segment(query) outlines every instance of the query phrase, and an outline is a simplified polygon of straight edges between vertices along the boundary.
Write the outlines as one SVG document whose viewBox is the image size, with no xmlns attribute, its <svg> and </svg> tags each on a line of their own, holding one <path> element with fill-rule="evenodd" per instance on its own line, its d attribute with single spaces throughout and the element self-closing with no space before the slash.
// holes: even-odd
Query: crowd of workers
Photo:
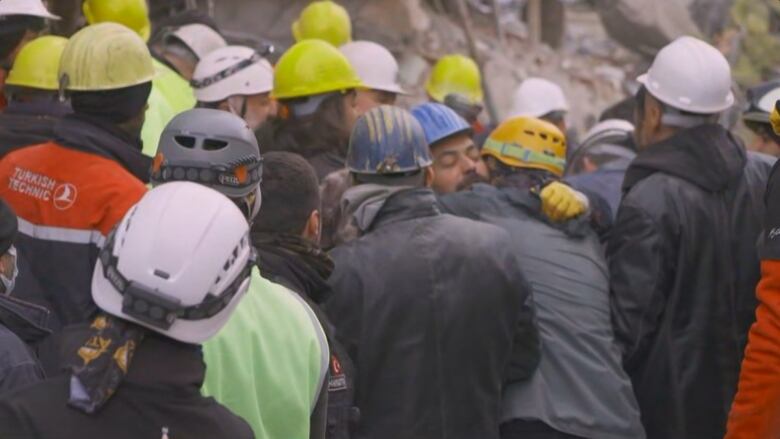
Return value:
<svg viewBox="0 0 780 439">
<path fill-rule="evenodd" d="M 346 9 L 330 1 L 311 2 L 292 26 L 295 42 L 273 66 L 268 58 L 273 49 L 230 45 L 207 15 L 185 14 L 160 29 L 151 26 L 145 0 L 84 0 L 85 26 L 68 38 L 44 35 L 52 15 L 40 0 L 0 0 L 0 44 L 3 77 L 0 125 L 0 436 L 5 439 L 130 438 L 302 438 L 705 439 L 777 438 L 780 433 L 780 220 L 779 177 L 771 172 L 780 147 L 779 81 L 751 88 L 743 118 L 757 139 L 748 150 L 721 117 L 735 105 L 730 66 L 719 50 L 693 37 L 681 37 L 658 52 L 636 95 L 610 109 L 576 146 L 567 141 L 567 99 L 559 86 L 543 78 L 527 78 L 515 92 L 512 115 L 495 127 L 480 124 L 483 97 L 479 65 L 461 54 L 441 57 L 425 85 L 428 101 L 408 110 L 395 105 L 403 91 L 395 57 L 377 42 L 353 41 Z"/>
</svg>

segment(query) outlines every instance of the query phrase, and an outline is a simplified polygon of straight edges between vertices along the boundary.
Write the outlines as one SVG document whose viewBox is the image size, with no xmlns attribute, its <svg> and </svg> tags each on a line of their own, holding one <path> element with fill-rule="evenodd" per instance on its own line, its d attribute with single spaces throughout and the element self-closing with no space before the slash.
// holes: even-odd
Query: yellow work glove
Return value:
<svg viewBox="0 0 780 439">
<path fill-rule="evenodd" d="M 777 101 L 773 110 L 770 116 L 770 120 L 773 130 L 775 134 L 780 135 L 780 101 Z"/>
<path fill-rule="evenodd" d="M 542 189 L 539 195 L 542 202 L 542 211 L 544 215 L 554 222 L 562 222 L 576 217 L 586 212 L 589 208 L 589 204 L 586 196 L 564 184 L 559 182 L 552 182 Z"/>
</svg>

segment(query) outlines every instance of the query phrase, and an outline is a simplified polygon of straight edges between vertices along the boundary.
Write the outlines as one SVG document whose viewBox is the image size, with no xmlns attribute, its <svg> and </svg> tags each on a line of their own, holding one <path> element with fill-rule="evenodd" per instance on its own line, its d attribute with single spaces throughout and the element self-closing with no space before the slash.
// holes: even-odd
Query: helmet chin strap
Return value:
<svg viewBox="0 0 780 439">
<path fill-rule="evenodd" d="M 234 203 L 237 205 L 248 221 L 251 224 L 258 214 L 262 204 L 262 196 L 259 184 L 254 191 L 246 196 L 241 198 L 233 199 Z"/>
</svg>

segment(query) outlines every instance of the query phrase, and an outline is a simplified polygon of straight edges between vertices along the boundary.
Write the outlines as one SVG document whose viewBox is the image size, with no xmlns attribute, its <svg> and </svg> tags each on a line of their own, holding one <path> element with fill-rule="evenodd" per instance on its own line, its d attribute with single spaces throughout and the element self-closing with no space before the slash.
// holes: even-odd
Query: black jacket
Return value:
<svg viewBox="0 0 780 439">
<path fill-rule="evenodd" d="M 754 292 L 760 274 L 756 245 L 761 228 L 763 194 L 771 164 L 766 158 L 746 153 L 742 145 L 719 125 L 706 125 L 683 131 L 640 152 L 625 175 L 623 199 L 609 245 L 613 321 L 617 338 L 624 352 L 624 363 L 634 384 L 648 438 L 669 439 L 720 438 L 724 433 L 726 417 L 734 394 L 746 336 L 755 308 Z"/>
<path fill-rule="evenodd" d="M 54 126 L 59 118 L 70 112 L 69 106 L 53 102 L 46 102 L 24 103 L 13 102 L 0 113 L 0 157 L 11 151 L 21 147 L 43 143 L 54 138 Z"/>
<path fill-rule="evenodd" d="M 440 213 L 435 196 L 430 189 L 410 189 L 391 196 L 380 210 L 365 235 L 332 251 L 336 268 L 329 282 L 336 292 L 325 307 L 357 368 L 356 401 L 362 415 L 356 438 L 450 439 L 498 438 L 501 391 L 507 382 L 529 378 L 538 361 L 538 347 L 530 311 L 526 304 L 529 290 L 515 256 L 507 248 L 508 234 L 495 226 Z"/>
<path fill-rule="evenodd" d="M 0 395 L 15 390 L 44 379 L 43 370 L 27 344 L 32 344 L 38 341 L 50 333 L 48 326 L 49 314 L 47 309 L 14 298 L 6 295 L 0 295 Z"/>
<path fill-rule="evenodd" d="M 308 261 L 317 259 L 312 255 L 307 257 L 276 244 L 269 243 L 265 239 L 259 242 L 255 238 L 254 242 L 258 252 L 258 265 L 264 278 L 284 286 L 300 295 L 312 309 L 322 326 L 327 338 L 331 355 L 329 366 L 328 390 L 327 427 L 326 435 L 327 439 L 344 439 L 349 438 L 359 419 L 359 410 L 354 406 L 355 382 L 355 369 L 343 345 L 334 335 L 334 328 L 321 307 L 332 294 L 332 288 L 327 284 L 328 270 L 320 269 Z"/>
<path fill-rule="evenodd" d="M 0 437 L 7 439 L 71 439 L 92 438 L 161 439 L 165 428 L 170 438 L 200 438 L 204 439 L 229 438 L 245 439 L 255 437 L 249 425 L 212 399 L 201 396 L 200 389 L 206 372 L 199 346 L 183 344 L 150 334 L 140 345 L 125 379 L 103 409 L 91 416 L 68 406 L 70 375 L 63 375 L 7 395 L 0 399 Z"/>
</svg>

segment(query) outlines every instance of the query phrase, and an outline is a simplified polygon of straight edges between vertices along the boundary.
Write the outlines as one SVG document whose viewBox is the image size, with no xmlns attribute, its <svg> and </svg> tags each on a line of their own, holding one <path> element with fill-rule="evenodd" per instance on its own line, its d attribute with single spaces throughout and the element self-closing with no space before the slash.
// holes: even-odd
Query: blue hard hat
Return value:
<svg viewBox="0 0 780 439">
<path fill-rule="evenodd" d="M 347 160 L 347 167 L 351 172 L 359 174 L 377 174 L 381 175 L 406 173 L 416 171 L 429 166 L 433 163 L 423 129 L 418 121 L 406 110 L 392 106 L 385 105 L 375 108 L 361 116 L 356 123 L 351 135 Z"/>
<path fill-rule="evenodd" d="M 424 103 L 412 109 L 412 113 L 422 126 L 426 136 L 427 142 L 432 145 L 448 137 L 462 133 L 470 133 L 473 129 L 463 118 L 450 108 L 445 105 L 437 103 Z"/>
</svg>

